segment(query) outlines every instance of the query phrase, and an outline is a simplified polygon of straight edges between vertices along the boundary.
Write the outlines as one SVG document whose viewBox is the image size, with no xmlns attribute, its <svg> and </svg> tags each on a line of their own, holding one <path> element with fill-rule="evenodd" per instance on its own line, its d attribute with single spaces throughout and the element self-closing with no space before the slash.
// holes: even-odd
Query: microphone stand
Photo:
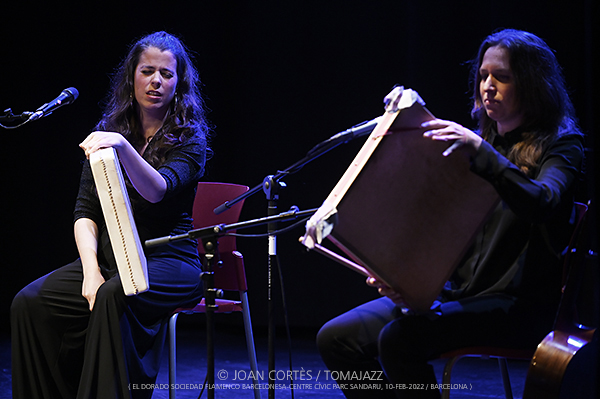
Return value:
<svg viewBox="0 0 600 399">
<path fill-rule="evenodd" d="M 203 262 L 202 272 L 200 276 L 203 281 L 206 311 L 207 366 L 207 394 L 209 399 L 214 399 L 215 395 L 214 364 L 214 339 L 215 333 L 214 312 L 217 310 L 216 299 L 219 290 L 214 287 L 214 274 L 213 267 L 215 263 L 218 246 L 218 238 L 224 236 L 228 231 L 256 226 L 264 224 L 272 225 L 276 225 L 277 221 L 284 221 L 296 219 L 303 216 L 310 216 L 318 210 L 314 209 L 303 211 L 299 211 L 294 207 L 290 211 L 276 215 L 269 215 L 268 217 L 242 222 L 227 225 L 221 224 L 192 230 L 187 233 L 175 236 L 169 236 L 148 240 L 144 243 L 147 248 L 165 244 L 169 242 L 187 238 L 196 239 L 201 239 L 205 250 L 205 262 Z"/>
<path fill-rule="evenodd" d="M 0 126 L 6 129 L 14 129 L 21 126 L 29 121 L 31 117 L 34 113 L 32 112 L 24 112 L 18 115 L 14 115 L 11 108 L 4 109 L 4 114 L 0 114 L 0 121 L 1 123 L 8 122 L 21 121 L 20 125 L 12 126 L 5 126 L 0 124 Z"/>
<path fill-rule="evenodd" d="M 274 175 L 267 176 L 260 185 L 254 187 L 245 193 L 215 208 L 214 213 L 219 214 L 225 211 L 240 201 L 256 193 L 262 189 L 267 197 L 267 215 L 276 215 L 277 209 L 277 202 L 279 198 L 279 190 L 286 185 L 280 181 L 283 177 L 297 172 L 305 165 L 336 147 L 353 139 L 369 134 L 375 127 L 378 118 L 355 126 L 343 132 L 339 133 L 316 145 L 301 159 L 292 165 Z M 268 391 L 268 398 L 273 399 L 275 395 L 275 383 L 274 379 L 275 361 L 274 343 L 275 339 L 275 324 L 274 309 L 272 293 L 273 267 L 277 262 L 277 254 L 276 237 L 273 233 L 277 228 L 277 222 L 273 221 L 267 225 L 268 235 L 268 269 L 267 274 L 268 324 L 268 374 L 269 378 Z"/>
<path fill-rule="evenodd" d="M 268 329 L 267 333 L 268 351 L 268 398 L 274 398 L 274 388 L 275 380 L 274 375 L 271 371 L 275 369 L 275 356 L 274 358 L 275 349 L 274 345 L 276 332 L 275 331 L 275 313 L 273 297 L 273 289 L 272 285 L 273 279 L 273 266 L 276 265 L 275 269 L 278 273 L 276 236 L 274 233 L 277 229 L 277 222 L 267 223 L 268 241 L 267 288 L 267 297 Z M 263 182 L 263 189 L 267 197 L 268 209 L 267 216 L 276 215 L 278 207 L 279 191 L 283 185 L 273 176 L 268 176 Z"/>
</svg>

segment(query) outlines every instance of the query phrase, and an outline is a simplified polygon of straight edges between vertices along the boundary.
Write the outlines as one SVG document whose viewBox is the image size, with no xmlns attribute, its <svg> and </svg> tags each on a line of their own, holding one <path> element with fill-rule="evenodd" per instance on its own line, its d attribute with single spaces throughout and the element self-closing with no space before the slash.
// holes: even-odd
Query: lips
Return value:
<svg viewBox="0 0 600 399">
<path fill-rule="evenodd" d="M 162 95 L 163 94 L 157 91 L 152 90 L 145 93 L 148 95 L 154 97 L 161 97 Z"/>
</svg>

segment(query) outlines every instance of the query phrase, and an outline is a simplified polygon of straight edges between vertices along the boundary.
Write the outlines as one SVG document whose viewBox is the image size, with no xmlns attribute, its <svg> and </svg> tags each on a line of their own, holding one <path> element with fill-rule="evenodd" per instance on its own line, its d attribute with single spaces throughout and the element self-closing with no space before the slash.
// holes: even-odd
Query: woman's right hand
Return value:
<svg viewBox="0 0 600 399">
<path fill-rule="evenodd" d="M 97 292 L 99 288 L 105 281 L 99 270 L 97 272 L 85 273 L 84 272 L 84 276 L 82 286 L 82 294 L 84 298 L 88 301 L 89 305 L 89 310 L 92 311 L 94 306 Z"/>
<path fill-rule="evenodd" d="M 377 288 L 380 295 L 385 296 L 392 300 L 396 305 L 408 308 L 408 304 L 404 300 L 400 293 L 397 292 L 385 284 L 381 282 L 374 277 L 368 277 L 366 281 L 367 285 Z"/>
</svg>

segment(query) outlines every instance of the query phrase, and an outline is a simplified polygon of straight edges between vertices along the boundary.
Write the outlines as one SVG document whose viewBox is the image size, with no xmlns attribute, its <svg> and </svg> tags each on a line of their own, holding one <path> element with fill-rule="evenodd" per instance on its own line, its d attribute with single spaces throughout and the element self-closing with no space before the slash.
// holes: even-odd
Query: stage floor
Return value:
<svg viewBox="0 0 600 399">
<path fill-rule="evenodd" d="M 254 398 L 251 387 L 252 383 L 244 336 L 242 328 L 217 328 L 215 352 L 215 397 L 222 399 Z M 344 398 L 332 380 L 320 358 L 314 343 L 314 333 L 304 331 L 300 333 L 292 331 L 292 375 L 295 376 L 293 398 Z M 197 399 L 200 392 L 200 387 L 204 382 L 206 370 L 205 349 L 205 334 L 202 326 L 182 325 L 178 333 L 178 348 L 177 399 Z M 452 399 L 485 398 L 505 398 L 497 359 L 462 358 L 456 365 L 453 372 L 453 380 L 454 388 L 450 394 Z M 278 336 L 275 346 L 275 372 L 277 376 L 275 394 L 275 398 L 291 398 L 290 381 L 286 376 L 290 368 L 287 338 Z M 10 344 L 9 336 L 3 335 L 0 344 L 0 364 L 2 371 L 0 382 L 0 399 L 11 399 Z M 509 370 L 514 397 L 521 398 L 528 365 L 525 361 L 509 361 Z M 268 375 L 268 360 L 267 339 L 265 334 L 257 331 L 255 339 L 257 350 L 259 376 Z M 166 348 L 153 399 L 168 399 L 168 367 Z M 440 384 L 444 361 L 440 360 L 432 362 Z M 267 389 L 261 389 L 261 397 L 266 399 L 269 395 Z M 208 397 L 205 390 L 201 398 Z M 259 384 L 267 384 L 262 379 Z M 377 397 L 375 391 L 373 397 Z"/>
</svg>

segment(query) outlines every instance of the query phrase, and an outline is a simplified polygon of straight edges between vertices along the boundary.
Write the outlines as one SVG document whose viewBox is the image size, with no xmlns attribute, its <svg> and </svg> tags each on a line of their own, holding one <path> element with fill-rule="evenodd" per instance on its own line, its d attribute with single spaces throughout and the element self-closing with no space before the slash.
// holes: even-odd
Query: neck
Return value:
<svg viewBox="0 0 600 399">
<path fill-rule="evenodd" d="M 502 136 L 504 136 L 506 133 L 516 129 L 520 126 L 521 126 L 521 119 L 516 120 L 508 122 L 501 123 L 497 122 L 496 125 L 498 134 Z"/>
<path fill-rule="evenodd" d="M 143 134 L 145 139 L 148 140 L 155 135 L 157 131 L 161 128 L 165 121 L 168 114 L 167 112 L 161 115 L 153 114 L 149 113 L 139 112 L 139 117 L 141 125 L 141 130 Z"/>
</svg>

